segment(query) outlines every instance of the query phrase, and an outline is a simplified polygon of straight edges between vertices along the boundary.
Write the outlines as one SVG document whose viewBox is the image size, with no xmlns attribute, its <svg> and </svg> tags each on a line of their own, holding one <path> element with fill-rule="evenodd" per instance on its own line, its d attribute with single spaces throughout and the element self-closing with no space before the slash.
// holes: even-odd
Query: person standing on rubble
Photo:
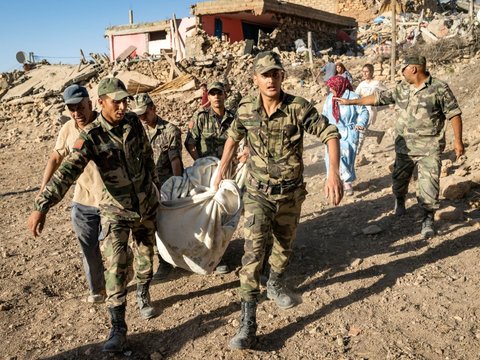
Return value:
<svg viewBox="0 0 480 360">
<path fill-rule="evenodd" d="M 245 224 L 245 242 L 240 275 L 241 316 L 239 329 L 228 345 L 234 349 L 249 349 L 256 343 L 256 310 L 259 293 L 260 270 L 262 266 L 267 243 L 273 241 L 272 253 L 269 257 L 270 271 L 267 287 L 267 297 L 273 300 L 280 309 L 289 309 L 297 304 L 286 286 L 284 276 L 290 257 L 301 210 L 301 206 L 307 194 L 303 177 L 303 137 L 305 132 L 315 135 L 328 146 L 330 157 L 330 167 L 325 189 L 326 194 L 334 206 L 338 205 L 343 196 L 342 182 L 339 175 L 339 134 L 335 125 L 329 125 L 327 119 L 319 114 L 313 105 L 303 98 L 284 93 L 281 88 L 284 77 L 284 69 L 278 54 L 269 50 L 258 54 L 254 60 L 254 68 L 253 81 L 259 91 L 258 95 L 245 97 L 240 102 L 236 117 L 229 132 L 218 174 L 213 187 L 218 188 L 220 181 L 226 177 L 229 166 L 236 153 L 236 149 L 240 141 L 245 138 L 251 153 L 246 164 L 249 173 L 244 194 Z"/>
<path fill-rule="evenodd" d="M 445 147 L 445 140 L 446 120 L 450 120 L 454 135 L 454 150 L 457 158 L 464 154 L 464 146 L 462 138 L 462 125 L 461 112 L 456 99 L 447 83 L 432 77 L 426 68 L 426 60 L 424 56 L 412 55 L 404 59 L 401 69 L 404 80 L 396 85 L 393 89 L 381 91 L 359 99 L 350 99 L 336 98 L 339 102 L 345 105 L 370 105 L 377 106 L 395 104 L 395 108 L 398 114 L 395 124 L 395 147 L 396 157 L 392 177 L 392 187 L 395 198 L 394 215 L 401 216 L 405 214 L 405 197 L 408 191 L 408 185 L 412 176 L 415 166 L 418 166 L 417 199 L 422 210 L 423 214 L 421 234 L 423 238 L 427 239 L 435 235 L 434 224 L 434 211 L 439 208 L 439 187 L 441 163 L 440 155 Z"/>
<path fill-rule="evenodd" d="M 104 184 L 103 194 L 100 204 L 103 243 L 102 247 L 105 260 L 106 301 L 110 315 L 112 325 L 110 335 L 103 348 L 107 352 L 122 352 L 126 345 L 127 325 L 125 321 L 127 286 L 127 249 L 129 236 L 132 232 L 135 274 L 137 285 L 136 299 L 141 315 L 147 319 L 156 316 L 155 310 L 150 303 L 149 286 L 152 276 L 153 250 L 156 215 L 158 200 L 155 189 L 158 184 L 152 150 L 140 120 L 134 113 L 127 113 L 127 100 L 130 96 L 124 85 L 119 79 L 113 77 L 103 79 L 98 86 L 98 102 L 101 107 L 101 111 L 96 120 L 84 128 L 75 142 L 70 156 L 65 159 L 43 191 L 35 200 L 34 209 L 28 220 L 28 227 L 36 238 L 42 231 L 48 210 L 62 199 L 70 187 L 82 173 L 90 161 L 96 164 Z"/>
<path fill-rule="evenodd" d="M 100 220 L 99 204 L 102 194 L 103 182 L 94 163 L 90 162 L 77 180 L 72 201 L 71 212 L 72 225 L 82 251 L 82 257 L 85 274 L 91 294 L 86 298 L 88 303 L 102 303 L 105 299 L 105 287 L 103 262 L 99 246 Z M 38 195 L 42 193 L 55 172 L 60 166 L 64 158 L 68 156 L 72 151 L 73 146 L 81 131 L 96 118 L 98 114 L 92 110 L 92 106 L 87 89 L 75 84 L 66 88 L 63 95 L 64 102 L 72 118 L 64 124 L 60 130 L 56 143 L 45 168 L 42 182 Z"/>
<path fill-rule="evenodd" d="M 354 92 L 361 96 L 359 97 L 364 97 L 372 94 L 377 91 L 386 90 L 386 88 L 382 82 L 374 79 L 374 65 L 368 63 L 363 66 L 362 71 L 362 75 L 363 79 L 357 87 Z M 366 136 L 376 137 L 377 141 L 377 144 L 380 144 L 385 134 L 385 131 L 374 131 L 369 129 L 370 126 L 375 124 L 377 115 L 377 107 L 367 106 L 367 108 L 369 115 L 369 120 L 364 129 L 359 131 L 359 139 L 357 149 L 357 155 L 359 154 L 363 145 L 365 137 Z"/>
<path fill-rule="evenodd" d="M 141 93 L 134 96 L 133 101 L 133 108 L 131 111 L 135 113 L 143 123 L 147 136 L 152 147 L 156 167 L 155 165 L 160 188 L 164 182 L 172 176 L 181 176 L 183 172 L 183 165 L 181 155 L 182 150 L 181 137 L 181 133 L 178 127 L 171 123 L 159 117 L 156 113 L 156 107 L 149 95 L 145 93 Z M 154 280 L 162 280 L 166 278 L 172 269 L 172 265 L 164 260 L 160 255 L 155 245 L 154 253 L 158 256 L 159 264 L 158 268 L 153 277 Z"/>
<path fill-rule="evenodd" d="M 353 78 L 349 71 L 348 71 L 343 63 L 339 61 L 337 61 L 335 65 L 336 67 L 336 74 L 334 75 L 338 75 L 343 77 L 347 79 L 350 83 L 353 88 Z"/>
</svg>

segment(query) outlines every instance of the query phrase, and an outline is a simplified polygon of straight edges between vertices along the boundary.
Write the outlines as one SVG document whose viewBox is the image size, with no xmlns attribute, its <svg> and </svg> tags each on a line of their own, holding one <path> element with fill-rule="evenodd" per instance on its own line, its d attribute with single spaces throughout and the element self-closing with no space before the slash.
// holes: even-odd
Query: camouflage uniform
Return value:
<svg viewBox="0 0 480 360">
<path fill-rule="evenodd" d="M 199 157 L 214 156 L 220 159 L 223 153 L 224 145 L 227 139 L 227 132 L 234 118 L 234 114 L 228 110 L 225 110 L 225 115 L 220 119 L 218 115 L 210 108 L 198 112 L 196 118 L 195 122 L 187 137 L 186 143 L 195 145 L 199 155 Z"/>
<path fill-rule="evenodd" d="M 181 158 L 182 145 L 181 142 L 181 133 L 178 127 L 157 116 L 157 123 L 153 134 L 147 129 L 147 135 L 151 144 L 156 165 L 157 176 L 159 180 L 160 186 L 169 178 L 173 175 L 173 171 L 171 161 L 176 158 Z"/>
<path fill-rule="evenodd" d="M 269 258 L 269 264 L 274 272 L 281 274 L 285 271 L 292 250 L 292 246 L 300 216 L 301 206 L 307 194 L 303 180 L 303 140 L 304 132 L 317 136 L 324 143 L 333 138 L 339 138 L 337 128 L 333 125 L 329 125 L 327 119 L 319 115 L 316 109 L 303 98 L 281 93 L 282 104 L 269 118 L 263 108 L 260 96 L 243 98 L 239 105 L 237 116 L 227 135 L 237 142 L 245 138 L 250 149 L 250 156 L 247 162 L 249 177 L 247 181 L 247 191 L 244 196 L 245 216 L 245 251 L 242 261 L 242 268 L 240 272 L 240 294 L 243 300 L 248 301 L 255 300 L 259 292 L 259 273 L 265 254 L 265 249 L 270 237 L 273 236 L 273 245 L 272 254 Z"/>
<path fill-rule="evenodd" d="M 445 82 L 429 76 L 423 86 L 418 89 L 404 81 L 400 82 L 395 88 L 375 93 L 375 105 L 383 105 L 394 104 L 398 115 L 395 125 L 395 144 L 396 158 L 393 173 L 393 193 L 398 198 L 403 197 L 407 194 L 409 182 L 416 164 L 418 164 L 417 198 L 420 205 L 425 211 L 431 212 L 438 208 L 439 186 L 439 180 L 441 164 L 440 155 L 445 147 L 445 136 L 446 124 L 445 120 L 461 114 L 457 101 L 449 87 Z"/>
<path fill-rule="evenodd" d="M 74 146 L 71 155 L 65 159 L 45 189 L 35 202 L 35 209 L 45 213 L 54 205 L 59 202 L 82 172 L 90 160 L 96 164 L 104 184 L 102 199 L 99 206 L 101 210 L 103 247 L 106 264 L 105 277 L 108 307 L 114 307 L 125 304 L 127 291 L 126 287 L 127 273 L 127 244 L 130 231 L 132 231 L 134 241 L 135 269 L 137 284 L 145 284 L 150 281 L 152 274 L 152 264 L 156 209 L 159 204 L 153 183 L 158 185 L 151 148 L 142 125 L 135 114 L 127 113 L 117 126 L 110 125 L 101 115 L 84 129 Z"/>
</svg>

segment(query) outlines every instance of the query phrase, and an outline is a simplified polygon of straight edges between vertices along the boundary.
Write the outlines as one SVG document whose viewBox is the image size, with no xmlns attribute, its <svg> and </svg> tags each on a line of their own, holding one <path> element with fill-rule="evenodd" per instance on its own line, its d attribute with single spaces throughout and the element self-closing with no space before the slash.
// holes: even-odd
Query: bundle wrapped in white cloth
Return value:
<svg viewBox="0 0 480 360">
<path fill-rule="evenodd" d="M 196 160 L 192 166 L 185 169 L 183 176 L 174 176 L 167 180 L 161 188 L 161 199 L 157 216 L 157 247 L 162 258 L 173 265 L 200 274 L 208 274 L 212 272 L 220 261 L 237 226 L 241 215 L 242 205 L 240 188 L 243 184 L 245 176 L 245 167 L 237 173 L 236 180 L 223 180 L 216 192 L 211 188 L 217 172 L 219 161 L 216 157 L 207 157 Z"/>
</svg>

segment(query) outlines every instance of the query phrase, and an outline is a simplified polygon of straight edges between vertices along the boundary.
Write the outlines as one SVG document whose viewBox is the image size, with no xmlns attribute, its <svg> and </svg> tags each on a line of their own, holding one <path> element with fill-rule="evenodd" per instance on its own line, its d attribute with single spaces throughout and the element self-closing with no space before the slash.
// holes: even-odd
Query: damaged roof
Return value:
<svg viewBox="0 0 480 360">
<path fill-rule="evenodd" d="M 143 33 L 161 31 L 168 31 L 170 28 L 170 20 L 161 20 L 163 21 L 149 22 L 139 23 L 113 26 L 106 28 L 104 36 L 115 35 L 124 35 L 138 33 Z"/>
<path fill-rule="evenodd" d="M 201 2 L 191 6 L 191 10 L 192 14 L 197 16 L 204 15 L 209 15 L 235 13 L 244 12 L 251 13 L 256 16 L 262 15 L 268 13 L 274 13 L 305 18 L 332 24 L 351 27 L 356 25 L 356 21 L 354 18 L 343 16 L 301 5 L 275 0 L 260 0 L 242 1 L 220 0 L 213 1 Z"/>
</svg>

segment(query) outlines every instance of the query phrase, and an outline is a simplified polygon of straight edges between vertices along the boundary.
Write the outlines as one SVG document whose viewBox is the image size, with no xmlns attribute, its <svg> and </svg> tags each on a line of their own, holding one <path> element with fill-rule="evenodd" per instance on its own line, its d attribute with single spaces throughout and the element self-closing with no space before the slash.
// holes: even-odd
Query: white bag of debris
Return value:
<svg viewBox="0 0 480 360">
<path fill-rule="evenodd" d="M 161 190 L 161 200 L 157 217 L 157 247 L 162 258 L 173 265 L 200 274 L 208 274 L 212 272 L 220 261 L 237 226 L 241 215 L 242 205 L 240 188 L 245 177 L 245 166 L 237 175 L 240 184 L 233 180 L 223 180 L 220 184 L 219 188 L 216 192 L 211 188 L 217 172 L 219 161 L 216 157 L 207 157 L 196 160 L 191 167 L 186 168 L 183 176 L 175 176 L 166 181 Z"/>
</svg>

